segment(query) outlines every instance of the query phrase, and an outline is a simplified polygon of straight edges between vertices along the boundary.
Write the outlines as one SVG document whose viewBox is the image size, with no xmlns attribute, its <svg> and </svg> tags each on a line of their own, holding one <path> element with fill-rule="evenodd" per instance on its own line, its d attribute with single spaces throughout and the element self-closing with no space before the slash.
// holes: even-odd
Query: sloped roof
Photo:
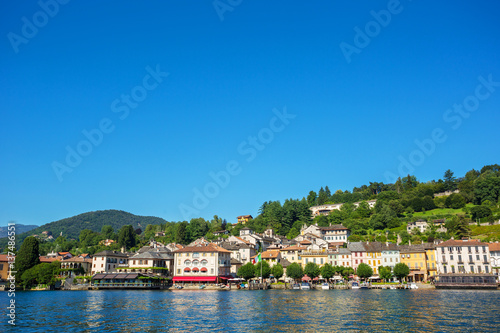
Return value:
<svg viewBox="0 0 500 333">
<path fill-rule="evenodd" d="M 231 253 L 231 251 L 229 251 L 223 248 L 212 243 L 206 245 L 188 246 L 178 250 L 174 251 L 175 253 L 196 252 L 214 252 Z"/>
<path fill-rule="evenodd" d="M 458 247 L 465 246 L 485 246 L 489 245 L 488 243 L 484 243 L 479 240 L 480 239 L 460 240 L 455 240 L 451 239 L 449 240 L 441 243 L 435 246 L 437 247 L 441 247 L 460 246 Z"/>
<path fill-rule="evenodd" d="M 490 243 L 488 244 L 489 248 L 490 253 L 491 252 L 496 251 L 500 251 L 500 243 L 496 242 L 497 243 Z"/>
<path fill-rule="evenodd" d="M 364 252 L 366 251 L 362 242 L 352 242 L 347 245 L 347 248 L 352 252 Z"/>
</svg>

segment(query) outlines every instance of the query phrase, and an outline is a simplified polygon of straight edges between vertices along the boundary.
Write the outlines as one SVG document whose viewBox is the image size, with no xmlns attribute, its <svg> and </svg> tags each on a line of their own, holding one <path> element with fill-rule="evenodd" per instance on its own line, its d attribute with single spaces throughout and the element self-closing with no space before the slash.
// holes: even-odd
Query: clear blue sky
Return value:
<svg viewBox="0 0 500 333">
<path fill-rule="evenodd" d="M 500 83 L 500 5 L 494 1 L 465 2 L 401 1 L 398 5 L 391 1 L 242 1 L 234 7 L 221 0 L 216 10 L 212 1 L 108 1 L 103 3 L 70 1 L 57 7 L 50 0 L 44 11 L 36 1 L 2 2 L 0 14 L 1 43 L 0 159 L 0 226 L 12 220 L 26 224 L 42 224 L 93 210 L 118 209 L 141 215 L 159 216 L 173 222 L 197 216 L 209 219 L 216 214 L 234 223 L 237 215 L 256 214 L 263 201 L 301 198 L 327 184 L 332 191 L 351 188 L 373 181 L 389 182 L 391 174 L 405 173 L 409 163 L 420 182 L 440 178 L 448 167 L 460 177 L 468 170 L 499 162 Z M 209 173 L 227 169 L 229 163 L 231 174 L 214 187 Z M 193 204 L 196 188 L 203 192 L 207 188 L 211 197 Z M 68 148 L 86 155 L 67 160 Z M 452 105 L 464 103 L 469 111 L 460 113 Z M 414 141 L 427 142 L 425 155 Z M 93 145 L 82 132 L 94 132 Z M 289 118 L 276 118 L 285 108 Z M 93 129 L 105 130 L 101 138 Z M 193 216 L 181 211 L 192 208 Z M 372 12 L 380 13 L 378 24 Z"/>
</svg>

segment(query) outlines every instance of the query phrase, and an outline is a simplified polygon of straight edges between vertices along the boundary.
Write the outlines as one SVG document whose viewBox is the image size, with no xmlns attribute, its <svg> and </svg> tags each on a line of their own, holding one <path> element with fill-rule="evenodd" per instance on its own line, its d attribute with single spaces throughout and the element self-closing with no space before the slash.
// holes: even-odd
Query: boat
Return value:
<svg viewBox="0 0 500 333">
<path fill-rule="evenodd" d="M 418 289 L 418 285 L 417 287 L 416 283 L 410 283 L 409 288 L 410 289 Z"/>
<path fill-rule="evenodd" d="M 329 284 L 325 282 L 325 283 L 322 284 L 322 290 L 329 290 L 330 288 Z"/>
<path fill-rule="evenodd" d="M 183 289 L 183 286 L 177 285 L 175 285 L 175 288 L 178 289 Z"/>
<path fill-rule="evenodd" d="M 365 282 L 361 284 L 360 289 L 369 289 L 370 287 L 371 286 L 367 283 Z"/>
<path fill-rule="evenodd" d="M 389 289 L 396 290 L 397 289 L 396 286 L 392 285 L 391 286 L 390 284 Z"/>
<path fill-rule="evenodd" d="M 359 283 L 357 282 L 352 282 L 351 287 L 351 289 L 360 289 Z"/>
<path fill-rule="evenodd" d="M 200 284 L 199 289 L 205 289 L 206 286 L 205 285 L 201 285 Z"/>
<path fill-rule="evenodd" d="M 292 285 L 292 289 L 295 290 L 300 290 L 301 288 L 300 284 L 296 283 Z"/>
<path fill-rule="evenodd" d="M 306 282 L 302 282 L 300 286 L 300 289 L 303 290 L 310 290 L 311 288 L 310 284 Z"/>
</svg>

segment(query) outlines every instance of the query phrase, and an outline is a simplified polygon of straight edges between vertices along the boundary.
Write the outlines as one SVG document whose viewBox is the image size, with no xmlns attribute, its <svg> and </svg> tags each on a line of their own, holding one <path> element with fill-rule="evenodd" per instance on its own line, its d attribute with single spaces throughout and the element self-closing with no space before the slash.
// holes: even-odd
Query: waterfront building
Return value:
<svg viewBox="0 0 500 333">
<path fill-rule="evenodd" d="M 284 248 L 280 250 L 281 256 L 284 260 L 285 259 L 291 263 L 297 263 L 302 264 L 302 261 L 301 256 L 302 252 L 306 250 L 307 248 L 306 246 L 298 245 L 292 245 L 294 246 L 289 246 Z"/>
<path fill-rule="evenodd" d="M 387 242 L 382 246 L 382 249 L 381 253 L 382 257 L 381 262 L 382 262 L 382 266 L 386 266 L 391 267 L 391 271 L 395 266 L 396 264 L 400 262 L 400 255 L 399 248 L 396 244 Z"/>
<path fill-rule="evenodd" d="M 228 279 L 230 275 L 231 265 L 231 252 L 212 243 L 207 245 L 199 245 L 190 247 L 186 247 L 174 251 L 174 282 L 209 282 L 216 283 L 224 281 Z"/>
<path fill-rule="evenodd" d="M 400 256 L 401 260 L 400 261 L 408 266 L 410 270 L 410 273 L 408 277 L 409 281 L 416 282 L 421 282 L 427 280 L 427 267 L 426 250 L 424 244 L 417 244 L 411 245 L 400 245 L 399 248 Z"/>
<path fill-rule="evenodd" d="M 437 270 L 436 251 L 436 247 L 434 243 L 424 243 L 424 248 L 426 252 L 426 263 L 427 275 L 427 279 L 434 279 L 437 275 Z"/>
<path fill-rule="evenodd" d="M 261 256 L 261 260 L 267 261 L 270 267 L 272 267 L 281 261 L 282 257 L 281 256 L 281 251 L 279 250 L 266 250 L 260 254 Z M 257 255 L 251 257 L 251 259 L 254 259 Z"/>
<path fill-rule="evenodd" d="M 491 264 L 492 272 L 499 276 L 500 270 L 500 244 L 498 241 L 494 243 L 489 243 L 488 246 L 489 247 Z"/>
<path fill-rule="evenodd" d="M 120 252 L 116 251 L 106 250 L 95 254 L 92 259 L 92 274 L 104 272 L 116 272 L 118 267 L 128 267 L 128 259 L 130 255 L 129 253 Z"/>
<path fill-rule="evenodd" d="M 303 268 L 310 262 L 316 263 L 320 267 L 324 265 L 324 264 L 328 262 L 328 256 L 329 254 L 333 254 L 333 250 L 332 252 L 322 249 L 324 250 L 309 250 L 303 251 L 301 255 L 302 261 L 301 263 Z"/>
<path fill-rule="evenodd" d="M 355 271 L 360 263 L 367 263 L 368 258 L 367 255 L 366 250 L 362 242 L 353 242 L 347 244 L 347 248 L 351 253 L 351 266 Z"/>
<path fill-rule="evenodd" d="M 489 244 L 476 239 L 468 240 L 469 239 L 459 240 L 452 239 L 436 245 L 437 273 L 491 273 L 490 256 Z"/>
<path fill-rule="evenodd" d="M 64 271 L 63 270 L 62 275 L 71 275 L 69 270 L 80 270 L 83 275 L 86 275 L 91 274 L 92 270 L 92 265 L 93 261 L 91 258 L 73 257 L 71 258 L 65 259 L 60 261 L 60 268 L 64 270 L 68 270 L 69 271 Z"/>
<path fill-rule="evenodd" d="M 351 252 L 349 249 L 345 248 L 339 248 L 336 252 L 330 253 L 328 255 L 328 262 L 330 265 L 337 266 L 351 267 L 351 263 L 352 261 L 351 256 Z"/>
<path fill-rule="evenodd" d="M 135 254 L 129 258 L 128 263 L 128 267 L 124 266 L 120 267 L 120 271 L 134 272 L 138 272 L 151 273 L 163 275 L 172 275 L 174 256 L 172 252 L 168 248 L 164 247 L 158 247 L 160 248 L 151 249 L 147 251 L 142 251 Z"/>
<path fill-rule="evenodd" d="M 8 278 L 9 266 L 8 256 L 5 254 L 0 254 L 0 282 L 4 282 L 7 281 Z"/>
<path fill-rule="evenodd" d="M 231 252 L 231 258 L 239 262 L 243 265 L 250 262 L 252 256 L 256 254 L 255 248 L 244 242 L 222 242 L 218 245 Z"/>
</svg>

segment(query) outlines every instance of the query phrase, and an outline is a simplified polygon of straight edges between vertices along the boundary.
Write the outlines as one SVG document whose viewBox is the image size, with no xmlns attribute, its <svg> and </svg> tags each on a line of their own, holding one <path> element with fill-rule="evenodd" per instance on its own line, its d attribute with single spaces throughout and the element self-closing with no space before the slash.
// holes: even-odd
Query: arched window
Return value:
<svg viewBox="0 0 500 333">
<path fill-rule="evenodd" d="M 190 266 L 191 265 L 191 261 L 189 260 L 185 260 L 184 265 L 186 266 Z"/>
<path fill-rule="evenodd" d="M 199 264 L 199 260 L 193 260 L 192 265 L 194 266 L 198 266 Z"/>
<path fill-rule="evenodd" d="M 190 268 L 186 267 L 184 270 L 184 272 L 190 272 L 191 271 Z"/>
<path fill-rule="evenodd" d="M 204 258 L 201 262 L 202 267 L 203 266 L 206 266 L 208 263 L 209 262 L 205 259 Z"/>
<path fill-rule="evenodd" d="M 194 267 L 192 271 L 194 273 L 198 273 L 199 271 L 200 270 L 196 267 Z"/>
</svg>

